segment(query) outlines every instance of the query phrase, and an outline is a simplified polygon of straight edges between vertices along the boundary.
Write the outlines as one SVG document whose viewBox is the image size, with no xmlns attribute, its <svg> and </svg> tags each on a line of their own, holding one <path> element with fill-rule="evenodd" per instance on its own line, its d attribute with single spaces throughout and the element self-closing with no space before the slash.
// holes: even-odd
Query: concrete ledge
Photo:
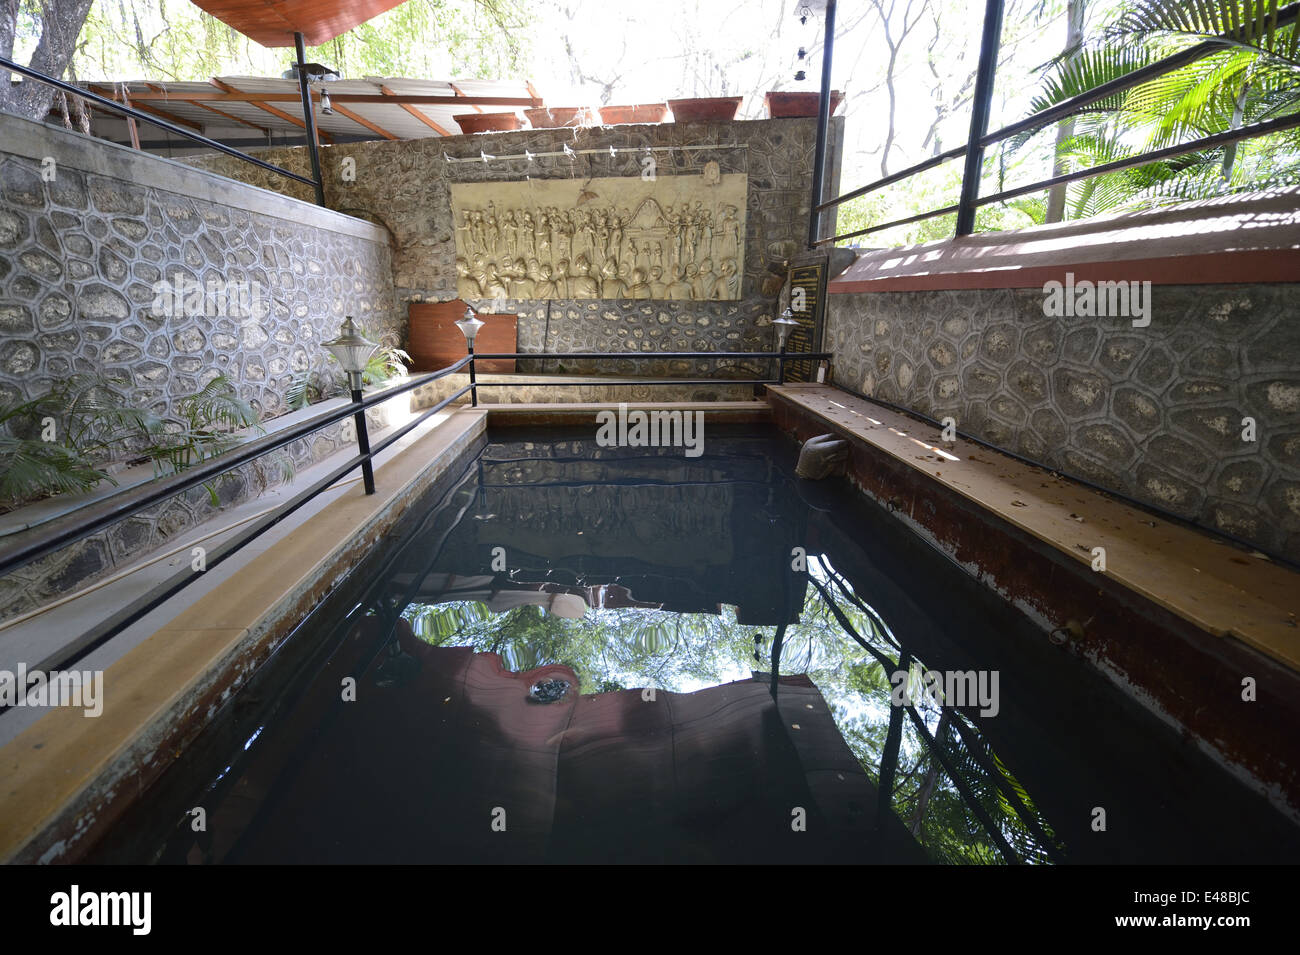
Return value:
<svg viewBox="0 0 1300 955">
<path fill-rule="evenodd" d="M 339 233 L 388 245 L 389 233 L 376 224 L 197 168 L 193 165 L 153 155 L 93 137 L 0 112 L 0 133 L 4 134 L 1 152 L 29 159 L 39 166 L 45 157 L 53 157 L 58 167 L 122 181 L 138 188 L 151 188 L 221 205 L 233 205 L 254 215 L 265 215 L 312 228 Z M 240 201 L 231 194 L 240 192 L 253 193 Z"/>
<path fill-rule="evenodd" d="M 1230 196 L 1158 209 L 963 237 L 891 249 L 864 249 L 855 263 L 828 284 L 828 294 L 873 292 L 1011 288 L 1040 288 L 1049 280 L 1061 281 L 1069 270 L 1077 280 L 1149 281 L 1157 285 L 1175 285 L 1294 282 L 1300 273 L 1300 186 L 1266 192 Z"/>
<path fill-rule="evenodd" d="M 699 411 L 704 413 L 708 422 L 719 424 L 748 423 L 765 423 L 771 421 L 771 408 L 764 401 L 709 401 L 705 402 L 632 402 L 620 403 L 608 402 L 572 404 L 558 403 L 479 405 L 488 412 L 489 424 L 493 427 L 583 425 L 598 426 L 597 415 L 603 411 L 618 412 L 621 406 L 630 411 Z"/>
<path fill-rule="evenodd" d="M 486 430 L 486 413 L 465 408 L 411 444 L 376 471 L 376 495 L 348 494 L 284 539 L 255 555 L 223 585 L 199 598 L 106 670 L 104 677 L 104 711 L 99 718 L 86 718 L 79 709 L 55 709 L 0 750 L 0 772 L 7 782 L 0 790 L 0 861 L 29 863 L 72 860 L 96 841 L 201 730 L 218 705 L 236 692 L 303 619 L 399 521 L 414 499 L 469 451 Z"/>
</svg>

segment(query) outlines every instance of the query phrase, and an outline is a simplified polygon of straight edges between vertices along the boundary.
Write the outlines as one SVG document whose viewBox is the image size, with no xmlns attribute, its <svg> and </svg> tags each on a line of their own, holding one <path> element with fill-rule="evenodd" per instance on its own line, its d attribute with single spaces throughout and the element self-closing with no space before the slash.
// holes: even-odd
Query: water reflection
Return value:
<svg viewBox="0 0 1300 955">
<path fill-rule="evenodd" d="M 400 546 L 385 554 L 355 609 L 330 633 L 311 637 L 332 651 L 320 671 L 235 757 L 223 754 L 204 782 L 214 836 L 174 833 L 162 856 L 177 861 L 864 861 L 1010 863 L 1257 860 L 1296 852 L 1295 829 L 1033 627 L 1022 615 L 924 544 L 884 510 L 862 504 L 841 482 L 802 482 L 793 475 L 794 446 L 779 436 L 711 432 L 704 456 L 688 459 L 670 449 L 600 449 L 588 434 L 495 439 L 461 478 L 407 522 Z M 511 807 L 508 840 L 481 824 L 488 809 Z M 1113 829 L 1099 839 L 1090 809 L 1107 806 Z M 340 702 L 338 687 L 352 679 L 355 701 Z"/>
</svg>

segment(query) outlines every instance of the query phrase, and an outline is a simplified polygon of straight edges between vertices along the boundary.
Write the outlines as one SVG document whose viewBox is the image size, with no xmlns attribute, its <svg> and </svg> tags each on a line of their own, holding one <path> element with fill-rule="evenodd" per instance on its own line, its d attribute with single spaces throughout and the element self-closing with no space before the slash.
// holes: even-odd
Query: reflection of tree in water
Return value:
<svg viewBox="0 0 1300 955">
<path fill-rule="evenodd" d="M 553 664 L 565 664 L 576 673 L 582 694 L 649 686 L 684 692 L 748 677 L 753 669 L 768 669 L 772 632 L 737 623 L 733 608 L 724 607 L 722 614 L 683 614 L 651 609 L 592 609 L 579 619 L 566 619 L 531 604 L 494 615 L 481 603 L 412 604 L 404 613 L 417 636 L 433 645 L 472 646 L 478 652 L 497 652 L 512 672 Z M 1026 792 L 997 757 L 974 723 L 953 707 L 939 707 L 919 692 L 913 707 L 961 781 L 958 787 L 915 725 L 904 720 L 892 783 L 892 808 L 937 861 L 955 863 L 1048 862 L 1060 856 L 1051 831 Z M 870 778 L 879 786 L 886 754 L 891 708 L 889 675 L 897 668 L 898 644 L 885 622 L 828 566 L 810 561 L 810 574 L 823 588 L 809 588 L 799 622 L 787 627 L 780 672 L 807 674 L 822 692 L 840 732 Z M 875 654 L 849 639 L 831 604 L 873 649 Z M 971 806 L 972 798 L 981 807 L 987 824 Z M 914 662 L 914 680 L 925 674 Z"/>
</svg>

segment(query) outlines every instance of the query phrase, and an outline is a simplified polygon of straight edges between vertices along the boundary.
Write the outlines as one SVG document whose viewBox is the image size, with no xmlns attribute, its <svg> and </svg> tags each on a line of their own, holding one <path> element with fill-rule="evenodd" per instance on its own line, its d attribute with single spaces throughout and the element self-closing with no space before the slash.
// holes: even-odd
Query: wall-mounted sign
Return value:
<svg viewBox="0 0 1300 955">
<path fill-rule="evenodd" d="M 455 229 L 457 292 L 463 299 L 651 299 L 712 301 L 740 299 L 743 273 L 747 177 L 742 174 L 707 176 L 696 175 L 548 180 L 452 184 L 451 201 Z"/>
</svg>

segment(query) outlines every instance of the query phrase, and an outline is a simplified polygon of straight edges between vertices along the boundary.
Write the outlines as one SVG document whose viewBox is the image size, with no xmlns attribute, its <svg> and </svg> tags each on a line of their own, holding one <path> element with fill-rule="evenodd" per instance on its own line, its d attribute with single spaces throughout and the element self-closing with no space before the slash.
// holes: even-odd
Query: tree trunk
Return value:
<svg viewBox="0 0 1300 955">
<path fill-rule="evenodd" d="M 29 66 L 53 78 L 61 78 L 68 67 L 78 37 L 93 0 L 42 0 L 41 35 Z M 13 113 L 37 120 L 43 120 L 54 101 L 54 89 L 43 82 L 25 79 L 18 85 L 11 84 L 8 71 L 0 71 L 0 110 Z M 0 0 L 0 52 L 11 57 L 18 3 L 14 0 Z"/>
<path fill-rule="evenodd" d="M 1075 58 L 1082 43 L 1086 0 L 1068 0 L 1067 11 L 1067 38 L 1063 54 L 1067 60 Z M 1075 122 L 1071 116 L 1058 124 L 1055 148 L 1056 154 L 1053 167 L 1053 177 L 1068 172 L 1066 160 L 1063 154 L 1064 146 L 1074 136 Z M 1063 221 L 1065 208 L 1067 183 L 1052 187 L 1049 191 L 1045 221 L 1049 223 Z"/>
</svg>

